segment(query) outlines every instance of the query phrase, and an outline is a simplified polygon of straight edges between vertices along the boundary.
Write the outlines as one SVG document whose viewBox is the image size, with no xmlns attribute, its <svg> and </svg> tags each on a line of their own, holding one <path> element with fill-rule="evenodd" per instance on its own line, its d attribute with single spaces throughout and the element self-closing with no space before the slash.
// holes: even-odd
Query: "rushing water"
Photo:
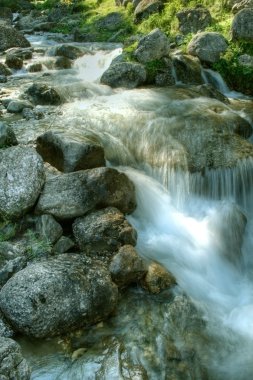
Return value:
<svg viewBox="0 0 253 380">
<path fill-rule="evenodd" d="M 21 142 L 33 141 L 36 136 L 48 129 L 64 130 L 81 140 L 83 135 L 91 135 L 103 143 L 108 164 L 118 167 L 128 175 L 135 184 L 138 208 L 128 219 L 138 231 L 138 251 L 144 257 L 160 262 L 174 274 L 179 286 L 177 292 L 185 292 L 192 299 L 204 316 L 210 341 L 198 348 L 198 354 L 209 371 L 209 378 L 217 380 L 251 380 L 253 375 L 253 259 L 252 252 L 253 244 L 252 231 L 253 225 L 252 202 L 253 160 L 248 157 L 232 167 L 228 165 L 221 169 L 205 168 L 205 172 L 189 173 L 187 151 L 173 130 L 182 128 L 182 120 L 193 114 L 198 115 L 195 125 L 200 131 L 211 123 L 214 110 L 218 124 L 220 115 L 233 113 L 229 106 L 212 99 L 187 97 L 180 88 L 168 89 L 149 88 L 132 90 L 119 89 L 113 90 L 98 83 L 102 73 L 109 65 L 112 59 L 120 53 L 120 47 L 85 44 L 80 46 L 86 51 L 85 55 L 77 60 L 71 70 L 54 71 L 50 66 L 50 51 L 56 43 L 46 38 L 30 37 L 34 47 L 46 49 L 46 55 L 40 55 L 39 49 L 36 58 L 44 61 L 44 72 L 50 75 L 42 78 L 59 87 L 67 102 L 50 115 L 50 107 L 43 107 L 48 112 L 43 120 L 33 121 L 33 131 L 30 124 L 20 119 L 17 123 L 17 134 Z M 121 302 L 117 315 L 103 325 L 84 332 L 86 354 L 75 360 L 63 350 L 63 345 L 55 340 L 35 343 L 25 339 L 21 340 L 25 354 L 33 365 L 33 379 L 48 380 L 58 379 L 93 380 L 104 350 L 103 339 L 114 335 L 124 337 L 124 343 L 131 353 L 133 362 L 144 364 L 148 371 L 149 379 L 154 380 L 170 379 L 162 342 L 169 329 L 166 319 L 166 308 L 171 296 L 167 294 L 161 298 L 148 296 L 133 290 Z M 221 90 L 229 95 L 229 90 L 213 72 L 204 73 Z M 24 72 L 16 74 L 24 75 L 24 88 L 34 77 Z M 192 139 L 192 145 L 197 144 L 197 129 L 193 139 L 191 129 L 185 139 Z M 202 377 L 195 374 L 188 378 L 195 380 Z"/>
</svg>

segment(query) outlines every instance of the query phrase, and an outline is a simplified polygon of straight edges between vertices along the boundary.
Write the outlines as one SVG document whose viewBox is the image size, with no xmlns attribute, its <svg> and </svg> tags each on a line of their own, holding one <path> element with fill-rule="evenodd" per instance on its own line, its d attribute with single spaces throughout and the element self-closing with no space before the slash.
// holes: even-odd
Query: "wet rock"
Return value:
<svg viewBox="0 0 253 380">
<path fill-rule="evenodd" d="M 244 0 L 237 2 L 233 5 L 232 10 L 233 13 L 235 14 L 243 9 L 248 8 L 253 8 L 253 0 Z"/>
<path fill-rule="evenodd" d="M 34 83 L 34 84 L 30 86 L 27 90 L 27 92 L 31 97 L 36 104 L 47 105 L 58 105 L 62 103 L 62 101 L 61 97 L 55 88 L 51 87 L 44 83 Z"/>
<path fill-rule="evenodd" d="M 4 51 L 12 47 L 29 47 L 30 45 L 29 41 L 22 34 L 12 27 L 0 24 L 0 51 Z"/>
<path fill-rule="evenodd" d="M 180 81 L 185 84 L 202 84 L 203 82 L 201 71 L 202 70 L 201 65 L 198 58 L 196 57 L 192 57 L 187 55 L 179 54 L 175 54 L 172 58 L 177 80 Z"/>
<path fill-rule="evenodd" d="M 29 336 L 40 337 L 46 337 L 68 332 L 71 330 L 96 323 L 106 318 L 114 309 L 117 303 L 118 296 L 117 287 L 113 284 L 107 271 L 100 263 L 76 254 L 63 254 L 55 258 L 30 265 L 17 274 L 5 284 L 0 293 L 0 307 L 5 316 L 11 323 L 15 330 L 23 333 Z"/>
<path fill-rule="evenodd" d="M 117 254 L 113 256 L 109 269 L 113 280 L 118 286 L 126 286 L 132 283 L 136 283 L 140 281 L 144 277 L 147 272 L 147 266 L 143 260 L 139 256 L 133 246 L 129 245 L 123 245 L 119 250 Z"/>
<path fill-rule="evenodd" d="M 56 243 L 53 248 L 53 252 L 58 253 L 65 253 L 69 251 L 73 248 L 74 248 L 75 244 L 69 237 L 63 236 L 56 242 Z"/>
<path fill-rule="evenodd" d="M 18 344 L 13 340 L 9 338 L 0 337 L 0 376 L 1 380 L 30 380 L 30 370 L 26 361 L 21 354 L 21 350 Z"/>
<path fill-rule="evenodd" d="M 12 74 L 12 71 L 8 68 L 2 63 L 0 63 L 0 75 L 4 76 L 8 76 Z"/>
<path fill-rule="evenodd" d="M 56 23 L 55 22 L 51 22 L 45 21 L 47 22 L 36 23 L 36 25 L 34 25 L 34 31 L 38 31 L 49 32 L 56 26 Z"/>
<path fill-rule="evenodd" d="M 23 60 L 15 55 L 11 54 L 8 54 L 7 53 L 5 62 L 8 67 L 12 69 L 18 70 L 22 68 L 23 64 Z"/>
<path fill-rule="evenodd" d="M 235 16 L 232 23 L 231 27 L 232 39 L 235 40 L 240 40 L 242 39 L 248 41 L 253 41 L 253 8 L 245 8 L 238 12 Z"/>
<path fill-rule="evenodd" d="M 96 211 L 81 218 L 77 218 L 73 224 L 73 232 L 76 240 L 79 246 L 82 251 L 89 254 L 102 255 L 110 254 L 117 251 L 121 246 L 130 244 L 135 246 L 137 237 L 136 232 L 127 221 L 122 213 L 117 209 L 113 207 L 109 207 L 102 210 Z"/>
<path fill-rule="evenodd" d="M 8 104 L 7 109 L 7 111 L 11 113 L 20 113 L 26 108 L 33 108 L 33 106 L 30 102 L 22 100 L 13 100 Z"/>
<path fill-rule="evenodd" d="M 40 214 L 51 214 L 60 220 L 71 219 L 84 215 L 88 212 L 95 208 L 100 208 L 110 206 L 117 207 L 121 211 L 125 213 L 129 213 L 133 211 L 136 205 L 134 187 L 131 181 L 123 174 L 114 169 L 108 168 L 98 168 L 57 176 L 47 180 L 44 187 L 36 208 L 36 212 Z"/>
<path fill-rule="evenodd" d="M 99 19 L 96 23 L 96 27 L 98 30 L 111 31 L 116 31 L 120 29 L 123 25 L 124 21 L 121 13 L 117 12 L 112 12 Z"/>
<path fill-rule="evenodd" d="M 22 215 L 34 205 L 39 195 L 44 182 L 44 168 L 42 159 L 33 148 L 25 147 L 11 147 L 4 150 L 0 150 L 0 180 L 1 184 L 0 191 L 0 217 L 9 219 L 16 218 Z"/>
<path fill-rule="evenodd" d="M 0 75 L 0 83 L 6 83 L 7 81 L 7 77 L 3 75 Z"/>
<path fill-rule="evenodd" d="M 151 293 L 153 294 L 157 294 L 164 290 L 169 288 L 175 285 L 176 283 L 174 276 L 163 267 L 159 264 L 154 262 L 148 266 L 148 270 L 146 275 L 143 279 L 141 283 L 143 288 L 147 290 Z"/>
<path fill-rule="evenodd" d="M 161 12 L 163 10 L 164 6 L 163 2 L 162 2 L 158 0 L 142 0 L 137 6 L 135 9 L 134 14 L 136 24 L 137 23 L 147 18 L 152 14 Z"/>
<path fill-rule="evenodd" d="M 229 99 L 218 90 L 210 84 L 204 84 L 197 86 L 197 89 L 198 93 L 205 97 L 215 98 L 216 99 L 220 101 L 226 103 L 224 104 L 229 104 Z M 243 128 L 244 132 L 243 131 L 242 135 L 245 136 L 247 135 L 249 138 L 252 133 L 252 129 L 249 124 L 245 125 Z M 243 123 L 240 117 L 240 123 L 237 124 L 240 124 L 242 127 Z"/>
<path fill-rule="evenodd" d="M 158 60 L 169 55 L 170 46 L 170 42 L 166 35 L 158 28 L 152 31 L 147 35 L 140 39 L 137 48 L 134 53 L 135 58 L 141 63 L 146 63 L 153 60 Z"/>
<path fill-rule="evenodd" d="M 24 118 L 28 120 L 33 119 L 39 120 L 43 118 L 44 118 L 44 114 L 43 110 L 40 109 L 39 106 L 32 109 L 30 108 L 25 108 L 22 110 L 22 114 Z"/>
<path fill-rule="evenodd" d="M 83 50 L 75 46 L 67 44 L 63 44 L 65 45 L 61 45 L 56 48 L 55 53 L 56 56 L 61 56 L 74 60 L 78 58 L 83 56 L 85 54 Z"/>
<path fill-rule="evenodd" d="M 5 21 L 11 24 L 13 16 L 12 15 L 12 10 L 10 8 L 6 7 L 0 7 L 0 19 Z"/>
<path fill-rule="evenodd" d="M 34 63 L 32 64 L 31 64 L 27 66 L 27 70 L 30 72 L 38 72 L 42 71 L 42 64 L 40 63 Z"/>
<path fill-rule="evenodd" d="M 50 215 L 42 215 L 37 219 L 36 224 L 36 231 L 41 239 L 43 239 L 51 244 L 54 244 L 61 236 L 63 232 L 63 230 L 60 224 Z"/>
<path fill-rule="evenodd" d="M 110 66 L 103 74 L 100 81 L 103 84 L 109 85 L 113 88 L 119 87 L 134 88 L 139 86 L 145 83 L 146 77 L 146 71 L 143 65 L 138 63 L 126 62 L 117 63 Z"/>
<path fill-rule="evenodd" d="M 13 127 L 8 126 L 5 124 L 1 122 L 0 123 L 0 148 L 16 145 L 18 144 L 15 134 L 12 128 Z"/>
<path fill-rule="evenodd" d="M 203 32 L 195 35 L 189 44 L 187 49 L 189 54 L 198 57 L 201 61 L 209 63 L 215 63 L 220 59 L 220 55 L 226 51 L 228 44 L 226 40 L 220 33 L 212 32 Z"/>
<path fill-rule="evenodd" d="M 69 58 L 62 56 L 58 57 L 55 61 L 55 67 L 58 69 L 70 69 L 72 66 L 72 62 Z"/>
<path fill-rule="evenodd" d="M 104 166 L 105 164 L 104 151 L 101 145 L 85 137 L 81 142 L 68 135 L 68 134 L 49 131 L 38 137 L 36 142 L 37 144 L 36 148 L 39 154 L 43 157 L 44 161 L 48 162 L 59 170 L 66 173 L 75 171 Z"/>
<path fill-rule="evenodd" d="M 13 337 L 14 333 L 13 329 L 11 327 L 8 323 L 3 315 L 0 310 L 0 337 L 10 338 Z M 1 370 L 1 363 L 0 365 L 0 372 Z"/>
<path fill-rule="evenodd" d="M 32 59 L 33 48 L 32 47 L 28 48 L 11 48 L 6 51 L 7 56 L 8 54 L 13 55 L 23 60 L 27 60 Z"/>
<path fill-rule="evenodd" d="M 210 14 L 209 10 L 205 8 L 201 5 L 197 5 L 195 8 L 191 9 L 186 9 L 179 12 L 176 15 L 179 21 L 179 29 L 182 34 L 195 33 L 202 31 L 208 26 L 211 24 L 212 20 L 211 14 Z"/>
</svg>

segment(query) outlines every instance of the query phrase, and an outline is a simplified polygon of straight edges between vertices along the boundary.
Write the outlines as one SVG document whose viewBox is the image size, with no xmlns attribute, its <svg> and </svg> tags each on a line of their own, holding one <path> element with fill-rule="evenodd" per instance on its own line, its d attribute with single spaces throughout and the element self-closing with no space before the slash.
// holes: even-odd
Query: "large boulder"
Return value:
<svg viewBox="0 0 253 380">
<path fill-rule="evenodd" d="M 203 32 L 195 35 L 188 45 L 188 52 L 190 55 L 197 56 L 201 61 L 209 63 L 215 63 L 220 59 L 220 55 L 226 51 L 228 44 L 226 40 L 220 33 L 214 32 Z"/>
<path fill-rule="evenodd" d="M 146 71 L 143 65 L 138 63 L 128 62 L 122 62 L 120 63 L 112 64 L 103 74 L 100 81 L 104 84 L 108 85 L 114 88 L 119 87 L 134 88 L 139 86 L 145 83 L 146 77 Z"/>
<path fill-rule="evenodd" d="M 8 126 L 5 124 L 1 122 L 0 123 L 0 148 L 5 148 L 9 146 L 17 145 L 18 143 L 17 139 L 13 130 L 12 127 Z"/>
<path fill-rule="evenodd" d="M 30 96 L 35 104 L 48 105 L 58 105 L 62 103 L 62 99 L 60 95 L 55 88 L 52 87 L 44 83 L 33 83 L 27 90 L 28 95 Z"/>
<path fill-rule="evenodd" d="M 26 361 L 21 354 L 21 350 L 18 344 L 13 340 L 9 338 L 0 337 L 0 376 L 1 380 L 30 380 L 30 370 Z"/>
<path fill-rule="evenodd" d="M 134 53 L 135 58 L 141 63 L 146 63 L 153 60 L 158 60 L 169 55 L 170 46 L 170 42 L 168 38 L 161 30 L 157 28 L 152 31 L 147 35 L 140 39 L 137 48 Z"/>
<path fill-rule="evenodd" d="M 131 226 L 120 211 L 113 207 L 108 207 L 108 208 L 91 213 L 81 218 L 77 218 L 73 224 L 73 232 L 76 240 L 80 248 L 83 252 L 102 256 L 108 254 L 116 253 L 120 247 L 124 245 L 135 245 L 137 237 L 136 231 Z"/>
<path fill-rule="evenodd" d="M 52 131 L 48 131 L 37 138 L 37 150 L 44 160 L 48 162 L 59 170 L 67 173 L 96 167 L 100 167 L 105 165 L 104 151 L 101 145 L 85 137 L 81 142 L 64 133 L 57 133 Z"/>
<path fill-rule="evenodd" d="M 179 12 L 176 15 L 179 21 L 179 29 L 182 34 L 195 33 L 202 31 L 208 26 L 211 24 L 212 20 L 211 14 L 210 14 L 209 10 L 200 5 L 199 5 L 192 9 L 186 9 Z"/>
<path fill-rule="evenodd" d="M 29 47 L 30 45 L 29 41 L 24 37 L 22 33 L 19 32 L 15 29 L 9 26 L 2 24 L 0 24 L 0 51 L 4 51 L 12 47 Z"/>
<path fill-rule="evenodd" d="M 185 55 L 180 53 L 178 54 L 174 54 L 172 57 L 173 64 L 175 75 L 177 79 L 177 81 L 179 81 L 185 84 L 203 84 L 202 72 L 202 68 L 199 60 L 197 57 L 193 57 L 188 55 Z"/>
<path fill-rule="evenodd" d="M 129 213 L 133 211 L 136 205 L 134 186 L 131 181 L 127 178 L 125 174 L 121 173 L 114 169 L 108 168 L 96 168 L 62 175 L 51 178 L 47 180 L 44 187 L 35 211 L 40 214 L 50 214 L 61 220 L 72 219 L 84 215 L 93 209 L 110 206 L 116 207 L 125 213 Z"/>
<path fill-rule="evenodd" d="M 136 24 L 137 23 L 147 18 L 152 14 L 161 12 L 163 10 L 164 6 L 163 2 L 158 0 L 142 0 L 137 6 L 135 9 L 134 14 Z"/>
<path fill-rule="evenodd" d="M 41 191 L 45 179 L 43 162 L 41 158 L 33 148 L 16 146 L 18 147 L 11 147 L 0 151 L 0 181 L 1 185 L 0 190 L 0 217 L 9 219 L 16 218 L 20 216 L 33 207 Z"/>
<path fill-rule="evenodd" d="M 232 39 L 235 40 L 244 40 L 253 42 L 253 8 L 245 8 L 238 12 L 235 16 L 232 23 L 231 27 Z"/>
<path fill-rule="evenodd" d="M 41 262 L 32 264 L 18 273 L 7 282 L 0 292 L 0 307 L 5 316 L 11 323 L 15 330 L 27 335 L 35 337 L 46 337 L 60 334 L 67 333 L 71 330 L 94 324 L 106 318 L 114 309 L 117 303 L 118 295 L 117 287 L 112 283 L 109 273 L 100 263 L 78 254 L 63 254 L 55 258 Z"/>
</svg>

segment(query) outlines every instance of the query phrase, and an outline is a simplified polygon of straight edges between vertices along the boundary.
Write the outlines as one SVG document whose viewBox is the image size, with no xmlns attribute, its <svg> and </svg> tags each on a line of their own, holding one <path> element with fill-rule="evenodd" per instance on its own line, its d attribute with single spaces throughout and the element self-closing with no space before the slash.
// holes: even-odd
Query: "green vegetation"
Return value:
<svg viewBox="0 0 253 380">
<path fill-rule="evenodd" d="M 0 222 L 0 242 L 6 241 L 10 240 L 15 237 L 17 230 L 17 226 L 16 224 L 11 222 L 12 221 L 5 220 Z"/>
</svg>

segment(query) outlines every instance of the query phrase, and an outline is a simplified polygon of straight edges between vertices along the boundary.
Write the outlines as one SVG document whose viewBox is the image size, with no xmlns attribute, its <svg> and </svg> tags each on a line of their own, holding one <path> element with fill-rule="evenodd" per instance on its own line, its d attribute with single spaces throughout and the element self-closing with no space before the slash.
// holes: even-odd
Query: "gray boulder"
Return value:
<svg viewBox="0 0 253 380">
<path fill-rule="evenodd" d="M 7 111 L 11 113 L 20 113 L 26 108 L 33 108 L 32 104 L 29 102 L 24 100 L 20 100 L 16 99 L 18 100 L 13 100 L 9 103 L 7 107 Z"/>
<path fill-rule="evenodd" d="M 85 53 L 83 50 L 75 46 L 67 44 L 65 44 L 58 46 L 55 50 L 55 55 L 57 56 L 61 56 L 74 60 L 78 58 L 83 56 Z"/>
<path fill-rule="evenodd" d="M 0 376 L 1 380 L 30 380 L 30 370 L 26 361 L 21 354 L 21 350 L 18 344 L 13 340 L 9 338 L 0 337 Z"/>
<path fill-rule="evenodd" d="M 242 66 L 253 68 L 253 57 L 252 55 L 244 54 L 238 57 L 238 63 Z"/>
<path fill-rule="evenodd" d="M 17 70 L 21 69 L 23 66 L 23 60 L 17 56 L 13 54 L 7 54 L 6 57 L 5 63 L 9 68 Z"/>
<path fill-rule="evenodd" d="M 101 145 L 84 137 L 82 142 L 76 140 L 68 134 L 49 131 L 38 137 L 36 142 L 37 144 L 36 148 L 38 153 L 43 157 L 44 161 L 48 162 L 59 170 L 66 173 L 75 171 L 104 166 L 105 164 L 104 151 Z"/>
<path fill-rule="evenodd" d="M 124 20 L 121 13 L 117 12 L 112 12 L 101 18 L 96 22 L 96 28 L 100 30 L 109 31 L 116 31 L 120 29 L 123 25 L 124 24 Z"/>
<path fill-rule="evenodd" d="M 232 39 L 235 40 L 240 40 L 242 39 L 248 41 L 253 41 L 253 8 L 245 8 L 238 12 L 235 16 L 232 23 L 231 27 Z"/>
<path fill-rule="evenodd" d="M 166 35 L 158 28 L 152 31 L 147 35 L 142 38 L 139 42 L 137 48 L 134 53 L 135 58 L 141 63 L 146 63 L 153 60 L 158 60 L 169 55 L 170 46 L 170 42 Z"/>
<path fill-rule="evenodd" d="M 50 215 L 42 215 L 37 219 L 36 224 L 36 233 L 37 231 L 39 237 L 44 240 L 50 243 L 50 244 L 54 244 L 61 236 L 63 232 L 63 230 L 60 224 Z"/>
<path fill-rule="evenodd" d="M 113 280 L 118 286 L 126 286 L 131 283 L 136 283 L 140 281 L 144 277 L 147 272 L 147 266 L 143 260 L 139 256 L 133 246 L 129 245 L 125 245 L 121 247 L 116 255 L 114 255 L 111 261 L 109 269 Z"/>
<path fill-rule="evenodd" d="M 91 213 L 81 218 L 77 218 L 73 224 L 73 232 L 76 240 L 81 250 L 86 253 L 90 254 L 101 255 L 111 254 L 118 251 L 119 248 L 124 245 L 135 245 L 137 237 L 136 231 L 131 226 L 120 211 L 113 207 L 108 207 L 108 208 Z"/>
<path fill-rule="evenodd" d="M 177 80 L 178 81 L 182 82 L 184 84 L 197 84 L 195 85 L 203 84 L 202 72 L 202 68 L 199 60 L 197 57 L 193 57 L 188 55 L 180 54 L 174 54 L 172 57 L 173 65 L 175 72 Z"/>
<path fill-rule="evenodd" d="M 15 134 L 12 128 L 13 127 L 8 126 L 5 124 L 1 122 L 0 123 L 0 148 L 16 145 L 18 144 Z"/>
<path fill-rule="evenodd" d="M 56 243 L 53 247 L 53 252 L 58 253 L 65 253 L 72 249 L 75 245 L 75 243 L 69 237 L 63 236 L 56 242 Z"/>
<path fill-rule="evenodd" d="M 12 47 L 29 47 L 30 45 L 29 41 L 24 37 L 22 33 L 19 32 L 15 29 L 9 26 L 2 24 L 0 24 L 0 51 L 4 51 Z"/>
<path fill-rule="evenodd" d="M 162 2 L 158 0 L 141 0 L 135 9 L 134 14 L 136 24 L 137 23 L 147 18 L 152 14 L 161 12 L 163 10 L 164 6 L 163 2 Z"/>
<path fill-rule="evenodd" d="M 14 333 L 13 329 L 11 327 L 8 323 L 3 315 L 0 310 L 0 337 L 10 338 L 13 337 Z M 0 366 L 0 372 L 1 370 L 1 364 Z"/>
<path fill-rule="evenodd" d="M 188 52 L 190 55 L 197 56 L 201 61 L 209 63 L 215 63 L 220 59 L 220 55 L 226 51 L 228 44 L 226 40 L 220 33 L 212 32 L 202 32 L 195 35 L 188 45 Z"/>
<path fill-rule="evenodd" d="M 109 85 L 113 88 L 119 87 L 134 88 L 139 86 L 145 83 L 146 77 L 146 71 L 143 65 L 138 63 L 128 62 L 120 62 L 122 63 L 117 63 L 110 66 L 103 74 L 100 81 L 103 84 Z"/>
<path fill-rule="evenodd" d="M 119 173 L 117 170 L 105 167 L 65 174 L 51 178 L 47 180 L 44 187 L 36 208 L 36 212 L 40 214 L 50 214 L 61 220 L 72 219 L 83 215 L 95 208 L 100 208 L 110 206 L 116 207 L 125 213 L 131 213 L 135 208 L 136 204 L 134 186 L 124 173 Z"/>
<path fill-rule="evenodd" d="M 211 24 L 212 20 L 211 14 L 210 14 L 209 10 L 200 5 L 192 9 L 186 9 L 179 12 L 176 15 L 179 21 L 179 29 L 182 34 L 195 33 L 202 31 L 208 26 Z"/>
<path fill-rule="evenodd" d="M 19 217 L 31 208 L 33 207 L 41 191 L 45 179 L 43 162 L 41 158 L 33 148 L 16 146 L 18 147 L 11 147 L 4 150 L 0 150 L 0 181 L 1 185 L 0 190 L 0 217 L 10 219 Z"/>
<path fill-rule="evenodd" d="M 28 95 L 30 95 L 35 104 L 48 105 L 58 105 L 62 103 L 62 99 L 56 89 L 44 83 L 34 83 L 34 84 L 30 86 L 27 90 Z"/>
<path fill-rule="evenodd" d="M 118 293 L 117 288 L 110 278 L 109 272 L 100 263 L 77 254 L 63 254 L 55 258 L 50 259 L 43 262 L 35 263 L 28 266 L 9 280 L 2 289 L 0 293 L 0 307 L 5 316 L 11 323 L 15 330 L 30 336 L 37 337 L 45 337 L 52 336 L 68 332 L 75 329 L 94 324 L 108 317 L 110 313 L 114 310 L 118 299 Z"/>
</svg>

